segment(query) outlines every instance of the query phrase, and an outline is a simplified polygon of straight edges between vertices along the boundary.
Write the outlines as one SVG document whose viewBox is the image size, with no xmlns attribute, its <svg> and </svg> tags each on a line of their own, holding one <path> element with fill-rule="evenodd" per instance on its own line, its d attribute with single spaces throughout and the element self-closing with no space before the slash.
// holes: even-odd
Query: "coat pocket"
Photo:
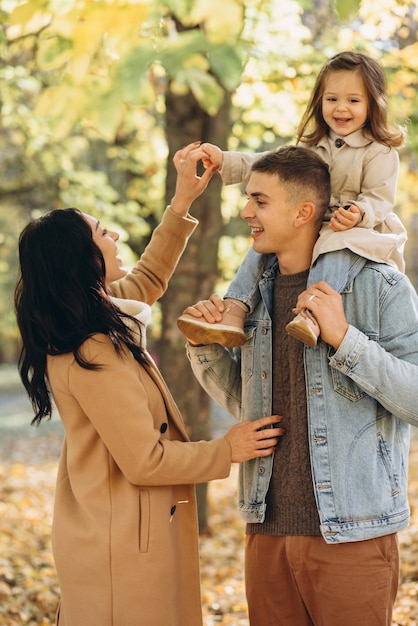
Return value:
<svg viewBox="0 0 418 626">
<path fill-rule="evenodd" d="M 142 554 L 148 552 L 149 546 L 150 522 L 150 499 L 148 490 L 140 489 L 139 493 L 139 550 Z"/>
</svg>

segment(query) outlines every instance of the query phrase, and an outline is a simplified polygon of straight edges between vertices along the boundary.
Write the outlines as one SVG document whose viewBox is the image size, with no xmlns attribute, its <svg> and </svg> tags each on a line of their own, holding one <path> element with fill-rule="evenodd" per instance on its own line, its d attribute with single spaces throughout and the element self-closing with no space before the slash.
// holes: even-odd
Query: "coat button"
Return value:
<svg viewBox="0 0 418 626">
<path fill-rule="evenodd" d="M 160 427 L 160 431 L 162 434 L 166 432 L 168 427 L 168 424 L 166 423 L 162 423 Z"/>
</svg>

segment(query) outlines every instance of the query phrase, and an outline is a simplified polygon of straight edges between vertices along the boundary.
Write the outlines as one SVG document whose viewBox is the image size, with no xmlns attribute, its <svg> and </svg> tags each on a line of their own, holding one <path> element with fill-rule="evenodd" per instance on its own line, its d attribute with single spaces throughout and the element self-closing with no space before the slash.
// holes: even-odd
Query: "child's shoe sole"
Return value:
<svg viewBox="0 0 418 626">
<path fill-rule="evenodd" d="M 318 338 L 320 333 L 320 330 L 316 320 L 309 311 L 303 311 L 294 318 L 286 327 L 286 332 L 291 336 L 311 347 L 316 347 Z"/>
<path fill-rule="evenodd" d="M 190 315 L 186 314 L 179 317 L 177 321 L 177 325 L 180 331 L 189 339 L 193 342 L 200 344 L 207 344 L 216 343 L 226 347 L 238 347 L 243 345 L 246 341 L 246 336 L 244 332 L 238 328 L 220 323 L 216 323 L 212 324 L 205 321 L 200 318 L 195 318 Z"/>
</svg>

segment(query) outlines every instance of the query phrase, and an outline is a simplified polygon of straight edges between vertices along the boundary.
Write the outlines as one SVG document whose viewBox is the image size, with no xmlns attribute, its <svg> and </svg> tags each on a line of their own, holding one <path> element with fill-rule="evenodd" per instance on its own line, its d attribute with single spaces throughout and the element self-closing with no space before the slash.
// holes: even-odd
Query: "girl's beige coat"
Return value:
<svg viewBox="0 0 418 626">
<path fill-rule="evenodd" d="M 128 352 L 118 356 L 108 338 L 99 334 L 84 343 L 83 351 L 87 359 L 102 366 L 100 370 L 91 371 L 78 367 L 72 354 L 48 357 L 48 376 L 56 404 L 65 429 L 65 436 L 58 473 L 53 524 L 53 549 L 62 595 L 56 623 L 62 626 L 200 626 L 202 622 L 198 554 L 198 534 L 194 484 L 227 476 L 230 470 L 231 454 L 229 444 L 224 438 L 208 442 L 190 443 L 181 415 L 157 368 L 140 366 Z M 181 218 L 169 208 L 137 266 L 128 276 L 112 286 L 112 294 L 119 298 L 137 299 L 152 304 L 163 292 L 196 222 L 191 217 Z"/>
</svg>

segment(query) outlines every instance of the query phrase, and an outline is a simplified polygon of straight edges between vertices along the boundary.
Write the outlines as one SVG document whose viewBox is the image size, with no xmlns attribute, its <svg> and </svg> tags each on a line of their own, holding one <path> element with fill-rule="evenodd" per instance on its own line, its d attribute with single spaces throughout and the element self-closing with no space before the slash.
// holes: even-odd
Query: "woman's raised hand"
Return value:
<svg viewBox="0 0 418 626">
<path fill-rule="evenodd" d="M 177 172 L 177 177 L 175 194 L 170 204 L 173 211 L 181 215 L 186 215 L 193 201 L 203 193 L 216 170 L 215 168 L 209 168 L 204 170 L 200 177 L 197 173 L 197 163 L 202 160 L 204 153 L 201 147 L 201 142 L 195 142 L 188 145 L 176 152 L 173 158 L 173 162 Z"/>
</svg>

